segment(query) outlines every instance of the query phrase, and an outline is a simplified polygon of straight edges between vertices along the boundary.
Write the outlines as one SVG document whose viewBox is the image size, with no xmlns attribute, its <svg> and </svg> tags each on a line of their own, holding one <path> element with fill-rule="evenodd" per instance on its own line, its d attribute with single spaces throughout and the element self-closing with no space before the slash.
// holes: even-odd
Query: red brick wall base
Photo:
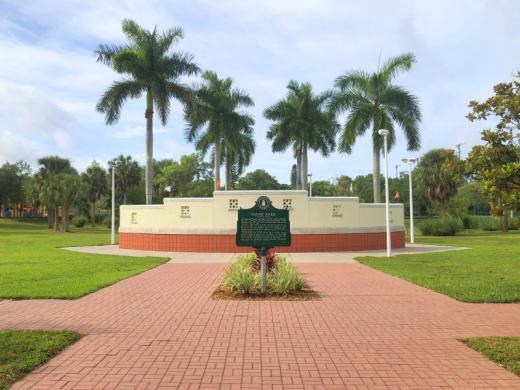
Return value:
<svg viewBox="0 0 520 390">
<path fill-rule="evenodd" d="M 235 243 L 235 235 L 160 234 L 140 233 L 119 233 L 119 247 L 125 249 L 132 249 L 179 252 L 220 252 L 224 253 L 241 252 L 249 252 L 252 248 L 242 247 L 237 247 Z M 360 251 L 386 248 L 386 235 L 383 231 L 376 233 L 352 233 L 330 234 L 293 234 L 291 247 L 275 248 L 275 250 L 282 252 L 321 252 L 344 251 Z M 405 246 L 405 234 L 402 230 L 398 232 L 392 232 L 392 248 L 401 248 Z"/>
</svg>

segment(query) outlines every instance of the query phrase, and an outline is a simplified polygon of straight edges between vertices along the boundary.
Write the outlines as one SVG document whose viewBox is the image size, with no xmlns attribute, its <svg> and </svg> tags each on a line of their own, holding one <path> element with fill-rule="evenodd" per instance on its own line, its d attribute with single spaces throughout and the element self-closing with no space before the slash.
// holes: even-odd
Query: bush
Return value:
<svg viewBox="0 0 520 390">
<path fill-rule="evenodd" d="M 473 216 L 467 215 L 465 215 L 461 217 L 461 221 L 464 229 L 474 229 L 479 227 L 480 225 L 480 220 L 481 218 Z"/>
<path fill-rule="evenodd" d="M 226 270 L 223 282 L 222 287 L 228 290 L 239 292 L 245 294 L 258 293 L 261 289 L 261 272 L 254 266 L 258 261 L 258 256 L 254 253 L 239 255 L 235 262 Z M 268 292 L 282 295 L 286 295 L 294 291 L 300 291 L 308 286 L 307 282 L 299 274 L 295 266 L 280 255 L 273 255 L 272 266 L 267 275 L 267 286 Z"/>
<path fill-rule="evenodd" d="M 253 268 L 253 264 L 257 259 L 256 254 L 252 253 L 251 254 L 241 255 L 237 258 L 236 262 L 234 263 L 227 269 L 224 277 L 223 286 L 232 291 L 236 291 L 247 294 L 259 289 L 261 282 L 261 274 Z"/>
<path fill-rule="evenodd" d="M 512 230 L 520 230 L 520 217 L 515 217 L 517 218 L 512 218 L 509 222 L 509 229 Z"/>
<path fill-rule="evenodd" d="M 419 227 L 420 230 L 423 235 L 432 236 L 452 236 L 459 232 L 463 230 L 463 224 L 460 219 L 450 217 L 445 219 L 436 219 L 428 220 L 422 223 Z"/>
<path fill-rule="evenodd" d="M 80 215 L 78 216 L 74 216 L 71 221 L 71 222 L 75 227 L 79 228 L 83 228 L 88 221 L 87 217 L 83 216 L 84 215 Z"/>
<path fill-rule="evenodd" d="M 480 227 L 485 231 L 496 231 L 500 230 L 501 226 L 500 225 L 500 220 L 496 218 L 492 217 L 485 217 L 487 218 L 483 218 L 480 222 Z"/>
<path fill-rule="evenodd" d="M 102 223 L 102 224 L 109 228 L 111 228 L 111 215 L 107 215 L 103 218 Z M 116 215 L 115 222 L 116 229 L 119 224 L 119 219 Z"/>
<path fill-rule="evenodd" d="M 266 261 L 267 271 L 269 272 L 276 264 L 276 260 L 277 256 L 275 252 L 271 249 L 270 248 L 267 252 L 266 257 Z M 261 271 L 261 262 L 260 251 L 257 249 L 255 249 L 255 253 L 257 257 L 257 258 L 252 264 L 254 269 L 258 271 Z"/>
<path fill-rule="evenodd" d="M 277 294 L 286 295 L 292 291 L 300 291 L 308 286 L 307 282 L 299 274 L 294 264 L 287 261 L 284 257 L 277 255 L 276 258 L 276 264 L 272 270 L 268 275 L 267 282 L 267 286 L 269 291 Z"/>
</svg>

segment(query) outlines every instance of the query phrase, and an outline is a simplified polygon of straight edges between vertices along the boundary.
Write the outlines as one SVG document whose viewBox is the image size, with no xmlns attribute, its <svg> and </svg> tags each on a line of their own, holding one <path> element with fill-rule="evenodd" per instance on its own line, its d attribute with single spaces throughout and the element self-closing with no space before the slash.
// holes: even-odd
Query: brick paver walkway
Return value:
<svg viewBox="0 0 520 390">
<path fill-rule="evenodd" d="M 220 280 L 225 264 L 166 264 L 75 301 L 44 300 L 3 302 L 0 306 L 0 326 L 4 328 L 66 328 L 81 331 L 87 336 L 15 385 L 13 389 L 79 389 L 270 388 L 325 388 L 417 389 L 436 388 L 520 388 L 520 379 L 456 340 L 460 337 L 494 335 L 520 335 L 520 305 L 464 304 L 358 264 L 299 264 L 300 268 L 323 297 L 322 301 L 291 302 L 283 301 L 213 301 L 209 296 Z"/>
</svg>

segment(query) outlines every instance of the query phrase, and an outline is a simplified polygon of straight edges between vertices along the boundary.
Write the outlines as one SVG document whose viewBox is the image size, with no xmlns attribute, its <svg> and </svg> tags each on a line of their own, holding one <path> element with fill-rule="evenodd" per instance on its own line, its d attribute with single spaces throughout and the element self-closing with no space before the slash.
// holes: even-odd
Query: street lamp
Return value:
<svg viewBox="0 0 520 390">
<path fill-rule="evenodd" d="M 414 222 L 413 207 L 412 176 L 412 165 L 418 160 L 415 158 L 405 158 L 401 161 L 409 166 L 409 198 L 410 220 L 410 243 L 414 244 Z"/>
<path fill-rule="evenodd" d="M 384 146 L 385 168 L 385 199 L 386 221 L 386 249 L 387 257 L 391 257 L 391 238 L 390 223 L 389 196 L 388 173 L 388 142 L 387 138 L 390 133 L 388 129 L 380 129 L 378 132 L 379 135 L 383 136 L 384 140 Z"/>
<path fill-rule="evenodd" d="M 111 216 L 111 244 L 114 245 L 115 243 L 115 166 L 112 166 L 111 185 L 111 206 L 112 211 Z"/>
<path fill-rule="evenodd" d="M 312 197 L 312 173 L 306 175 L 309 177 L 309 196 Z"/>
</svg>

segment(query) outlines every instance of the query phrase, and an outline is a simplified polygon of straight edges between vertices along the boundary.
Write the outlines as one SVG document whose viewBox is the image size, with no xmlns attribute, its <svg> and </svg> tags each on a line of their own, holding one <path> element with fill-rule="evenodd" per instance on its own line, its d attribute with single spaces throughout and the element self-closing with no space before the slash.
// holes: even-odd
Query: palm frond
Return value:
<svg viewBox="0 0 520 390">
<path fill-rule="evenodd" d="M 106 90 L 97 104 L 96 109 L 100 112 L 105 114 L 105 120 L 108 125 L 118 122 L 122 105 L 128 97 L 135 98 L 140 97 L 145 89 L 145 87 L 141 82 L 132 80 L 124 80 L 115 82 Z"/>
<path fill-rule="evenodd" d="M 386 61 L 379 73 L 382 77 L 382 80 L 389 82 L 400 72 L 410 70 L 412 66 L 416 61 L 415 55 L 412 53 L 406 53 L 401 55 L 393 57 Z"/>
</svg>

